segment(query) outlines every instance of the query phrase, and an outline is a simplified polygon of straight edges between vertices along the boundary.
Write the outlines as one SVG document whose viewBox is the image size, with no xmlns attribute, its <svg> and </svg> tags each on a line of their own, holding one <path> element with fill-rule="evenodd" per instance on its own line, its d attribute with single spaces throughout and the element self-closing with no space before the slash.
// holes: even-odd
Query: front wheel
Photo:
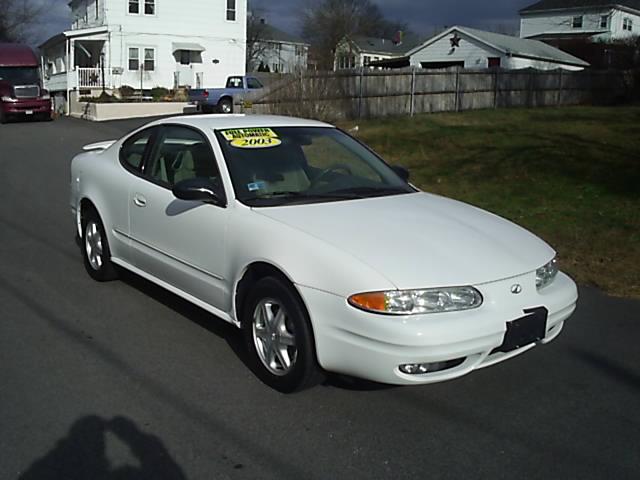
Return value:
<svg viewBox="0 0 640 480">
<path fill-rule="evenodd" d="M 111 261 L 111 254 L 103 224 L 95 210 L 89 210 L 83 219 L 82 224 L 83 229 L 82 248 L 83 257 L 85 268 L 90 276 L 95 280 L 102 282 L 113 280 L 117 278 L 117 272 L 115 266 Z"/>
<path fill-rule="evenodd" d="M 247 304 L 243 311 L 243 333 L 252 369 L 261 380 L 272 388 L 284 393 L 290 393 L 308 388 L 318 383 L 322 377 L 317 366 L 312 328 L 305 307 L 294 291 L 280 280 L 272 276 L 259 281 L 254 287 L 248 298 Z"/>
</svg>

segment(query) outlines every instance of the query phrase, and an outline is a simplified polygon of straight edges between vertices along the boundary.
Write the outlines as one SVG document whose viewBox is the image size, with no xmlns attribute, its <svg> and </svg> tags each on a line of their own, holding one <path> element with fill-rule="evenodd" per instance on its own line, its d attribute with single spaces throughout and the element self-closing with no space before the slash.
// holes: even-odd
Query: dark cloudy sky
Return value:
<svg viewBox="0 0 640 480">
<path fill-rule="evenodd" d="M 536 2 L 533 0 L 374 0 L 389 19 L 407 23 L 411 29 L 422 36 L 432 33 L 435 29 L 456 24 L 482 28 L 503 30 L 509 27 L 517 32 L 518 22 L 518 9 Z M 307 4 L 308 0 L 255 0 L 256 4 L 263 9 L 270 23 L 291 33 L 299 33 L 299 27 L 297 18 L 300 11 Z M 36 0 L 50 3 L 51 7 L 39 40 L 45 39 L 69 27 L 70 22 L 69 17 L 68 0 Z M 190 0 L 181 0 L 188 4 Z"/>
</svg>

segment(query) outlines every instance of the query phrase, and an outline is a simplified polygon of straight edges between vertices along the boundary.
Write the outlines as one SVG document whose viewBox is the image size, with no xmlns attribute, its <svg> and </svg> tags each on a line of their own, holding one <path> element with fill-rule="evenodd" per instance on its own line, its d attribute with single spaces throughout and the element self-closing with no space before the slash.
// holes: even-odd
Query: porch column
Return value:
<svg viewBox="0 0 640 480">
<path fill-rule="evenodd" d="M 71 111 L 70 106 L 70 95 L 71 75 L 70 62 L 71 56 L 70 54 L 71 44 L 69 39 L 65 39 L 65 63 L 66 85 L 66 115 L 69 116 Z"/>
</svg>

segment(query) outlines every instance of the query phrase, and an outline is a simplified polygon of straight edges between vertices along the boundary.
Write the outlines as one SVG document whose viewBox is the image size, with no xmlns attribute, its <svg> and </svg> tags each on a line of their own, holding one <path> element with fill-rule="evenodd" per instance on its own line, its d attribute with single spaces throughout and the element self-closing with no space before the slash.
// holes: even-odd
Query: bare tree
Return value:
<svg viewBox="0 0 640 480">
<path fill-rule="evenodd" d="M 301 25 L 302 35 L 311 45 L 320 69 L 331 69 L 333 65 L 333 59 L 334 51 L 338 43 L 346 36 L 362 35 L 383 38 L 391 38 L 398 29 L 403 29 L 403 25 L 396 24 L 385 19 L 379 7 L 370 0 L 313 0 L 306 9 L 301 12 Z"/>
<path fill-rule="evenodd" d="M 25 42 L 31 39 L 32 30 L 36 27 L 40 16 L 44 13 L 50 3 L 40 0 L 0 0 L 0 42 Z"/>
<path fill-rule="evenodd" d="M 260 8 L 254 8 L 251 1 L 249 4 L 249 11 L 247 17 L 247 29 L 246 52 L 246 67 L 248 72 L 254 69 L 258 61 L 264 54 L 268 47 L 265 36 L 268 27 L 266 23 L 264 10 Z"/>
</svg>

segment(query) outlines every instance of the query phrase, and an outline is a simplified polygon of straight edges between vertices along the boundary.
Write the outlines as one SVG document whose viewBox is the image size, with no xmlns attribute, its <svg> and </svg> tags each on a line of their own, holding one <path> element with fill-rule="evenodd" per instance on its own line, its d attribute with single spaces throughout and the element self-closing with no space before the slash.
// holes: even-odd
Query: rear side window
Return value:
<svg viewBox="0 0 640 480">
<path fill-rule="evenodd" d="M 153 128 L 142 131 L 128 139 L 121 148 L 120 153 L 120 160 L 124 166 L 136 171 L 140 171 L 145 153 L 150 143 L 151 138 L 155 130 Z"/>
<path fill-rule="evenodd" d="M 257 79 L 253 78 L 247 78 L 247 85 L 249 89 L 260 89 L 264 87 L 262 85 Z"/>
</svg>

